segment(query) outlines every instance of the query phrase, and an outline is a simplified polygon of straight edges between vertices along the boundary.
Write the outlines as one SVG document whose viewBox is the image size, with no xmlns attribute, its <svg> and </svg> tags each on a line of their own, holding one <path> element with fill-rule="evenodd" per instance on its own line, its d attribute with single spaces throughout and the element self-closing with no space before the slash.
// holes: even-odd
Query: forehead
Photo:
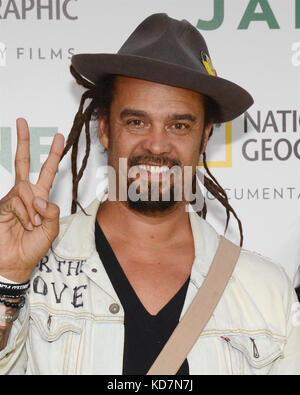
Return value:
<svg viewBox="0 0 300 395">
<path fill-rule="evenodd" d="M 157 113 L 168 111 L 171 109 L 176 110 L 194 112 L 195 114 L 203 112 L 203 97 L 200 93 L 189 90 L 155 82 L 140 79 L 121 76 L 117 76 L 116 78 L 114 87 L 113 104 L 121 110 L 125 107 L 131 107 Z"/>
</svg>

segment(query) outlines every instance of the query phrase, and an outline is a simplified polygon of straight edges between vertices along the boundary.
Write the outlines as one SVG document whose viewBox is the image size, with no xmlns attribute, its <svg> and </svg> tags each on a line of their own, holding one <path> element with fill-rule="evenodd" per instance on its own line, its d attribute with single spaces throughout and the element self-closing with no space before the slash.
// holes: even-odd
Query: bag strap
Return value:
<svg viewBox="0 0 300 395">
<path fill-rule="evenodd" d="M 231 242 L 222 236 L 220 236 L 220 240 L 218 248 L 207 275 L 193 300 L 185 314 L 175 329 L 167 342 L 148 372 L 147 375 L 175 375 L 178 371 L 185 359 L 205 327 L 213 313 L 223 293 L 232 274 L 240 253 L 241 248 Z"/>
</svg>

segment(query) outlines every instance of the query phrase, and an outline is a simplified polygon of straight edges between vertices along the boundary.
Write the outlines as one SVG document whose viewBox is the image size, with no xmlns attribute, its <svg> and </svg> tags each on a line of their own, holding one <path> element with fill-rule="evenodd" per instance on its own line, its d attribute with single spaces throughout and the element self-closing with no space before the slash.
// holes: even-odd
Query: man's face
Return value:
<svg viewBox="0 0 300 395">
<path fill-rule="evenodd" d="M 184 176 L 184 166 L 190 166 L 194 177 L 200 154 L 204 152 L 211 129 L 211 124 L 204 127 L 204 114 L 203 97 L 199 93 L 184 89 L 138 79 L 118 76 L 116 80 L 109 118 L 99 117 L 99 136 L 101 144 L 108 150 L 108 165 L 112 166 L 115 170 L 117 178 L 128 177 L 128 171 L 133 165 L 138 172 L 139 177 L 128 178 L 128 185 L 138 179 L 144 183 L 139 183 L 140 192 L 146 185 L 150 194 L 151 185 L 158 184 L 160 193 L 160 202 L 129 203 L 130 207 L 145 211 L 154 211 L 167 209 L 175 204 L 172 197 L 168 202 L 162 202 L 161 195 L 163 190 L 164 181 L 168 176 L 171 180 L 169 188 L 174 198 L 174 188 L 175 176 L 170 174 L 169 169 L 175 166 L 182 171 Z M 128 165 L 124 174 L 119 174 L 119 158 L 126 158 Z M 182 183 L 186 182 L 182 177 Z"/>
</svg>

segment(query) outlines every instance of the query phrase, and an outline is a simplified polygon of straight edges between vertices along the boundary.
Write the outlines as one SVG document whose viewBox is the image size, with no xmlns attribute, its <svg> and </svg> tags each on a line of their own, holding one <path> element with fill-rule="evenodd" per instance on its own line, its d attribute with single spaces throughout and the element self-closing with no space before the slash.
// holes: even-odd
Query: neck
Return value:
<svg viewBox="0 0 300 395">
<path fill-rule="evenodd" d="M 126 238 L 128 242 L 132 241 L 138 245 L 140 240 L 144 246 L 149 243 L 153 248 L 153 243 L 157 246 L 161 245 L 166 247 L 178 242 L 182 243 L 186 239 L 191 239 L 192 233 L 189 220 L 189 216 L 185 209 L 186 203 L 181 202 L 177 202 L 173 208 L 164 212 L 146 214 L 138 212 L 128 207 L 127 202 L 113 201 L 106 200 L 99 208 L 97 215 L 98 222 L 107 236 Z"/>
</svg>

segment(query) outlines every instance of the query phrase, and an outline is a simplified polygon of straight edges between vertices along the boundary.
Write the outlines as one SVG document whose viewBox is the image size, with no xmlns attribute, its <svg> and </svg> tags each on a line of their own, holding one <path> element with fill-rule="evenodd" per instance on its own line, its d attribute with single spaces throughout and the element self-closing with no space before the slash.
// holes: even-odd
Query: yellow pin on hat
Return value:
<svg viewBox="0 0 300 395">
<path fill-rule="evenodd" d="M 201 51 L 201 59 L 203 64 L 205 68 L 208 73 L 209 74 L 213 76 L 217 76 L 217 73 L 213 66 L 212 62 L 208 55 L 203 51 Z"/>
</svg>

